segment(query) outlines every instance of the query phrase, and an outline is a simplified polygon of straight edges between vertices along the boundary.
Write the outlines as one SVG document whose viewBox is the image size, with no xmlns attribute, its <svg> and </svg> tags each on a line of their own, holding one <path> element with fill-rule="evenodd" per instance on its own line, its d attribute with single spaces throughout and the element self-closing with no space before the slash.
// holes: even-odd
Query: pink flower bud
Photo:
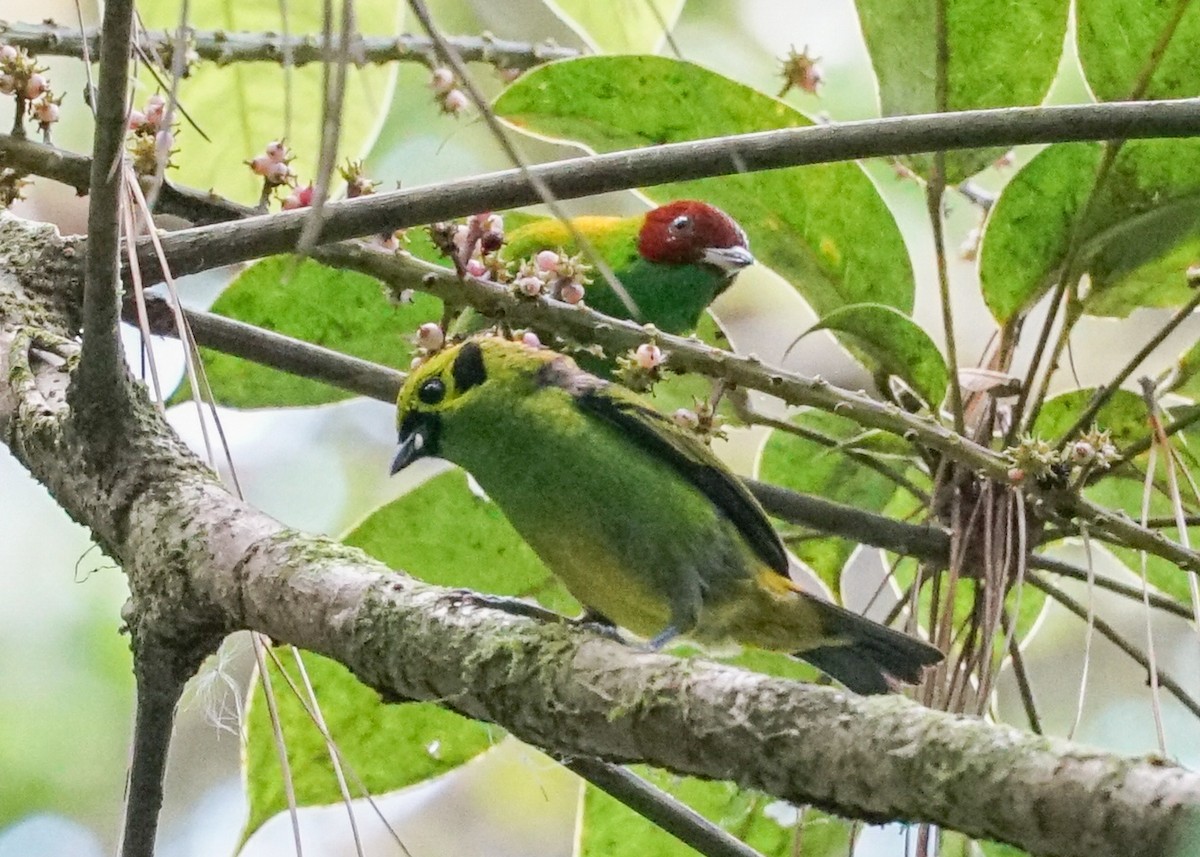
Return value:
<svg viewBox="0 0 1200 857">
<path fill-rule="evenodd" d="M 41 73 L 34 73 L 29 76 L 26 84 L 25 93 L 26 99 L 31 100 L 38 98 L 48 89 L 48 84 L 46 79 Z"/>
<path fill-rule="evenodd" d="M 265 155 L 272 161 L 278 163 L 284 162 L 287 158 L 289 154 L 287 147 L 282 141 L 271 141 L 265 148 Z"/>
<path fill-rule="evenodd" d="M 451 70 L 440 66 L 432 71 L 429 85 L 434 92 L 439 95 L 443 95 L 449 92 L 454 88 L 455 80 L 455 76 Z"/>
<path fill-rule="evenodd" d="M 540 339 L 537 334 L 531 331 L 527 331 L 520 334 L 519 341 L 526 346 L 530 348 L 541 348 L 542 346 Z"/>
<path fill-rule="evenodd" d="M 466 268 L 467 274 L 474 277 L 484 277 L 487 273 L 487 269 L 481 260 L 473 258 L 467 261 Z"/>
<path fill-rule="evenodd" d="M 174 147 L 175 141 L 173 133 L 169 130 L 164 129 L 159 131 L 156 135 L 155 139 L 156 147 L 159 152 L 169 152 Z"/>
<path fill-rule="evenodd" d="M 672 418 L 676 425 L 682 428 L 693 430 L 699 427 L 699 416 L 693 411 L 686 408 L 679 408 L 674 413 Z"/>
<path fill-rule="evenodd" d="M 515 284 L 519 291 L 529 297 L 536 297 L 541 294 L 543 287 L 543 283 L 539 278 L 532 276 L 526 276 L 518 279 Z"/>
<path fill-rule="evenodd" d="M 490 230 L 483 233 L 480 238 L 480 250 L 484 253 L 493 253 L 499 250 L 504 242 L 504 236 L 502 232 Z"/>
<path fill-rule="evenodd" d="M 1009 469 L 1007 474 L 1010 481 L 1015 484 L 1018 484 L 1024 481 L 1026 474 L 1022 468 L 1014 467 Z"/>
<path fill-rule="evenodd" d="M 560 289 L 559 296 L 563 302 L 574 305 L 579 303 L 583 300 L 584 294 L 584 286 L 572 280 L 563 284 Z"/>
<path fill-rule="evenodd" d="M 653 369 L 662 364 L 664 357 L 662 350 L 656 345 L 649 343 L 644 343 L 636 349 L 635 356 L 638 364 L 642 369 L 649 370 Z"/>
<path fill-rule="evenodd" d="M 144 112 L 146 117 L 146 122 L 153 125 L 157 126 L 161 124 L 165 117 L 166 100 L 160 94 L 153 94 L 147 98 Z"/>
<path fill-rule="evenodd" d="M 42 100 L 35 105 L 34 110 L 34 114 L 40 125 L 44 127 L 56 123 L 59 119 L 60 110 L 58 105 L 53 102 L 46 100 Z"/>
<path fill-rule="evenodd" d="M 458 114 L 467 108 L 470 102 L 467 96 L 461 91 L 457 89 L 452 89 L 444 95 L 442 102 L 442 106 L 445 112 L 452 114 Z"/>
<path fill-rule="evenodd" d="M 441 326 L 433 322 L 429 322 L 421 325 L 418 330 L 417 337 L 417 342 L 419 346 L 431 352 L 441 349 L 445 341 L 445 336 Z"/>
<path fill-rule="evenodd" d="M 268 159 L 266 170 L 264 177 L 273 184 L 280 185 L 285 184 L 295 175 L 288 164 L 279 162 L 272 162 Z"/>
<path fill-rule="evenodd" d="M 282 206 L 283 210 L 292 210 L 310 206 L 313 198 L 313 186 L 310 184 L 305 187 L 294 189 L 292 193 L 283 201 Z"/>
<path fill-rule="evenodd" d="M 131 130 L 136 130 L 146 124 L 146 118 L 143 112 L 135 109 L 132 109 L 129 114 L 127 127 Z"/>
<path fill-rule="evenodd" d="M 18 52 L 14 46 L 6 44 L 0 45 L 0 61 L 11 61 L 17 58 Z"/>
<path fill-rule="evenodd" d="M 469 229 L 464 225 L 460 225 L 456 227 L 452 240 L 459 257 L 468 256 L 473 253 L 474 247 L 468 247 Z"/>
<path fill-rule="evenodd" d="M 266 155 L 258 155 L 249 162 L 250 167 L 255 174 L 266 177 L 270 174 L 274 164 Z"/>
<path fill-rule="evenodd" d="M 549 272 L 553 272 L 557 270 L 560 262 L 560 257 L 558 253 L 552 250 L 541 250 L 535 257 L 535 263 L 538 270 Z"/>
</svg>

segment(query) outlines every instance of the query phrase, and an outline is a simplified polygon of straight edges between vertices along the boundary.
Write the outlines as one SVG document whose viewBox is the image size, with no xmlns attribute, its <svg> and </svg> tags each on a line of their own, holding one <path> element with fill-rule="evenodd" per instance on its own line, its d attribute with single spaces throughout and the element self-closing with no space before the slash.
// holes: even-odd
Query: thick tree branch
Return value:
<svg viewBox="0 0 1200 857">
<path fill-rule="evenodd" d="M 242 62 L 283 62 L 286 55 L 295 66 L 334 60 L 322 46 L 320 36 L 202 30 L 188 30 L 188 45 L 198 59 L 224 65 Z M 578 56 L 577 50 L 547 42 L 536 44 L 497 39 L 490 36 L 447 37 L 466 61 L 490 63 L 500 68 L 523 70 L 545 62 Z M 99 31 L 93 27 L 85 30 L 52 24 L 18 23 L 0 23 L 0 41 L 42 55 L 55 55 L 82 58 L 85 41 L 91 56 L 96 56 L 102 46 Z M 356 36 L 350 52 L 357 65 L 415 62 L 430 66 L 437 64 L 437 51 L 429 38 L 405 34 L 393 37 Z M 170 56 L 177 42 L 177 35 L 161 29 L 140 34 L 140 46 L 161 56 Z"/>
<path fill-rule="evenodd" d="M 98 457 L 62 399 L 77 353 L 71 337 L 80 287 L 63 239 L 6 216 L 0 225 L 0 431 L 11 449 L 74 518 L 87 525 L 130 577 L 135 621 L 173 630 L 172 649 L 200 657 L 223 632 L 246 627 L 335 658 L 393 699 L 436 700 L 471 717 L 492 721 L 555 754 L 654 764 L 677 772 L 734 781 L 796 803 L 807 803 L 855 818 L 919 820 L 1018 845 L 1036 853 L 1069 855 L 1165 854 L 1200 806 L 1200 777 L 1167 762 L 1125 759 L 914 706 L 903 698 L 862 698 L 699 661 L 644 654 L 568 627 L 542 624 L 482 607 L 454 592 L 390 572 L 352 548 L 296 533 L 232 497 L 169 429 L 142 389 L 126 377 L 115 407 L 126 413 L 124 444 Z"/>
</svg>

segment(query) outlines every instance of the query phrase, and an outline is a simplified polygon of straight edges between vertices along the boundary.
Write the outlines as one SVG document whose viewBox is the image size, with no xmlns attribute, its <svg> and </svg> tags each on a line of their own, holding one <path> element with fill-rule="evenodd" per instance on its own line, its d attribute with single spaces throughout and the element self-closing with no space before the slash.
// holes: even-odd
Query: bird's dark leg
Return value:
<svg viewBox="0 0 1200 857">
<path fill-rule="evenodd" d="M 515 598 L 486 594 L 467 589 L 454 589 L 446 598 L 452 607 L 468 606 L 494 609 L 513 615 L 548 622 L 562 623 L 572 621 L 567 617 L 536 604 Z"/>
<path fill-rule="evenodd" d="M 584 611 L 578 618 L 572 619 L 534 603 L 514 598 L 481 593 L 468 589 L 455 589 L 446 597 L 453 607 L 468 606 L 494 609 L 513 615 L 549 623 L 570 624 L 595 634 L 620 642 L 622 641 L 615 624 L 597 611 L 585 607 Z"/>
<path fill-rule="evenodd" d="M 653 652 L 659 651 L 669 643 L 681 635 L 681 631 L 672 624 L 644 644 L 644 648 L 648 651 Z"/>
<path fill-rule="evenodd" d="M 618 642 L 624 642 L 618 631 L 616 623 L 595 609 L 585 606 L 581 615 L 574 620 L 577 626 L 599 635 Z"/>
</svg>

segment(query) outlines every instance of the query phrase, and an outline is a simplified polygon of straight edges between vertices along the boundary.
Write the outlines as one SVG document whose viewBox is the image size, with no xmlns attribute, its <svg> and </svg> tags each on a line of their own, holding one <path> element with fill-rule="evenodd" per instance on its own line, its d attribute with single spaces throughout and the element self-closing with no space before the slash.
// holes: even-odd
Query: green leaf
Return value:
<svg viewBox="0 0 1200 857">
<path fill-rule="evenodd" d="M 1200 340 L 1179 357 L 1175 363 L 1173 369 L 1174 377 L 1170 380 L 1169 391 L 1188 397 L 1194 400 L 1200 399 Z"/>
<path fill-rule="evenodd" d="M 1078 52 L 1084 73 L 1093 92 L 1101 101 L 1126 100 L 1133 94 L 1136 83 L 1144 73 L 1164 33 L 1168 32 L 1179 4 L 1165 0 L 1134 2 L 1127 0 L 1077 0 L 1076 7 Z M 1200 89 L 1200 70 L 1195 61 L 1195 47 L 1200 41 L 1200 8 L 1189 4 L 1177 24 L 1140 97 L 1148 99 L 1165 99 L 1195 96 Z"/>
<path fill-rule="evenodd" d="M 990 217 L 983 239 L 980 274 L 984 297 L 996 319 L 1004 324 L 1024 313 L 1059 280 L 1073 239 L 1080 245 L 1075 267 L 1090 276 L 1090 289 L 1083 298 L 1086 314 L 1120 317 L 1141 306 L 1174 307 L 1184 303 L 1190 294 L 1184 273 L 1200 250 L 1200 140 L 1131 140 L 1124 145 L 1089 207 L 1088 202 L 1101 160 L 1100 144 L 1063 144 L 1045 148 L 1007 185 Z M 1086 208 L 1086 222 L 1076 227 Z"/>
<path fill-rule="evenodd" d="M 643 766 L 635 766 L 630 769 L 718 824 L 761 853 L 773 857 L 822 857 L 848 854 L 850 845 L 849 824 L 811 808 L 801 814 L 794 807 L 760 793 L 741 789 L 731 783 L 703 781 L 688 777 L 681 777 Z M 578 856 L 586 857 L 694 857 L 695 851 L 601 790 L 589 785 L 585 790 Z"/>
<path fill-rule="evenodd" d="M 756 475 L 759 479 L 798 491 L 815 494 L 827 499 L 848 504 L 868 512 L 882 512 L 898 489 L 894 482 L 836 449 L 829 448 L 816 441 L 777 430 L 771 433 L 760 455 Z M 813 570 L 839 599 L 841 592 L 841 571 L 857 545 L 844 539 L 816 535 L 799 541 L 789 540 L 788 549 Z M 792 422 L 828 437 L 847 442 L 861 433 L 861 427 L 849 419 L 819 411 L 805 411 L 793 417 Z"/>
<path fill-rule="evenodd" d="M 980 254 L 980 278 L 984 298 L 994 317 L 1003 324 L 1028 311 L 1033 304 L 1051 288 L 1066 254 L 1072 227 L 1089 194 L 1100 159 L 1100 148 L 1097 144 L 1051 145 L 1033 158 L 1005 188 L 987 222 Z"/>
<path fill-rule="evenodd" d="M 952 111 L 1037 104 L 1043 100 L 1057 72 L 1066 30 L 1069 4 L 1066 0 L 1004 0 L 946 0 L 948 62 L 946 72 L 946 108 Z M 882 111 L 885 116 L 937 113 L 936 0 L 856 0 L 861 25 L 879 84 Z M 958 182 L 992 162 L 1001 150 L 978 150 L 970 152 L 952 152 L 946 154 L 947 181 Z M 930 162 L 928 155 L 914 160 L 918 170 L 926 173 Z"/>
<path fill-rule="evenodd" d="M 197 64 L 178 86 L 179 103 L 208 138 L 208 142 L 181 116 L 177 136 L 179 152 L 173 159 L 180 166 L 169 175 L 183 185 L 207 189 L 250 205 L 256 203 L 263 183 L 244 163 L 261 152 L 267 143 L 289 134 L 285 124 L 285 78 L 282 61 L 221 65 L 209 62 Z M 368 150 L 392 96 L 396 64 L 348 67 L 337 160 L 358 156 Z M 323 105 L 322 70 L 319 62 L 291 69 L 292 126 L 287 141 L 297 157 L 292 165 L 303 184 L 313 179 L 320 150 Z M 284 30 L 278 3 L 192 3 L 188 12 L 188 26 L 199 29 L 279 33 Z M 390 36 L 400 32 L 402 5 L 393 0 L 360 0 L 356 5 L 356 26 L 366 33 Z M 180 0 L 148 0 L 138 5 L 142 22 L 149 28 L 166 28 L 174 32 L 180 21 Z M 286 6 L 288 30 L 293 34 L 319 34 L 322 30 L 322 4 L 311 0 Z M 140 77 L 148 93 L 160 89 L 154 79 L 144 72 Z M 134 105 L 140 107 L 143 96 Z"/>
<path fill-rule="evenodd" d="M 572 614 L 578 607 L 511 527 L 496 506 L 473 495 L 461 470 L 441 474 L 371 515 L 344 539 L 392 567 L 402 569 L 428 582 L 510 596 L 536 596 L 545 606 Z M 341 751 L 374 796 L 393 791 L 453 769 L 492 744 L 497 731 L 426 702 L 387 705 L 337 663 L 306 653 L 304 659 L 330 730 Z M 300 805 L 325 805 L 341 800 L 324 740 L 274 667 L 270 668 Z M 245 774 L 251 808 L 246 836 L 286 805 L 266 706 L 260 700 L 250 707 Z M 280 653 L 291 673 L 291 655 Z"/>
<path fill-rule="evenodd" d="M 310 260 L 282 256 L 265 259 L 247 268 L 213 303 L 212 312 L 388 366 L 407 369 L 413 355 L 415 330 L 423 322 L 441 318 L 441 301 L 419 292 L 409 304 L 399 305 L 389 301 L 380 282 L 360 273 L 329 268 Z M 341 400 L 354 395 L 331 386 L 208 349 L 200 349 L 208 379 L 217 403 L 237 407 L 309 406 Z M 172 398 L 172 404 L 187 398 L 190 394 L 185 383 Z"/>
<path fill-rule="evenodd" d="M 592 0 L 545 0 L 546 6 L 582 37 L 594 51 L 609 53 L 655 53 L 660 49 L 683 10 L 686 0 L 610 0 L 604 3 L 597 3 Z"/>
<path fill-rule="evenodd" d="M 1099 411 L 1093 421 L 1100 429 L 1110 431 L 1114 445 L 1120 448 L 1143 438 L 1148 432 L 1146 407 L 1141 397 L 1129 390 L 1118 389 Z M 1048 400 L 1040 411 L 1033 427 L 1033 434 L 1051 442 L 1055 441 L 1063 435 L 1083 412 L 1096 392 L 1096 388 L 1086 388 L 1065 393 Z M 1091 429 L 1089 425 L 1083 427 L 1084 433 Z"/>
<path fill-rule="evenodd" d="M 1134 521 L 1141 521 L 1144 487 L 1142 480 L 1113 476 L 1100 481 L 1086 490 L 1088 499 L 1112 509 L 1123 511 Z M 1191 607 L 1191 599 L 1188 574 L 1170 561 L 1151 554 L 1146 559 L 1146 577 L 1150 584 L 1179 603 Z M 1101 549 L 1108 550 L 1119 559 L 1137 576 L 1142 576 L 1141 554 L 1137 550 L 1106 544 Z M 1174 514 L 1170 501 L 1160 490 L 1154 490 L 1148 511 L 1152 517 L 1168 516 Z M 1200 544 L 1200 527 L 1189 527 L 1191 545 Z M 1170 538 L 1177 538 L 1177 533 L 1173 527 L 1162 531 Z"/>
<path fill-rule="evenodd" d="M 926 332 L 906 315 L 891 307 L 868 303 L 842 307 L 825 315 L 803 335 L 819 330 L 832 330 L 858 347 L 881 374 L 898 376 L 914 390 L 935 410 L 944 399 L 949 382 L 949 375 L 944 358 L 936 345 Z"/>
<path fill-rule="evenodd" d="M 702 198 L 723 208 L 745 228 L 757 258 L 789 280 L 820 315 L 848 303 L 877 302 L 910 312 L 915 286 L 908 254 L 897 225 L 871 180 L 857 163 L 839 163 L 661 185 L 647 191 L 656 202 L 689 197 Z M 537 134 L 574 141 L 600 152 L 736 133 L 811 125 L 810 120 L 781 101 L 691 63 L 651 56 L 600 56 L 553 63 L 522 75 L 495 103 L 496 112 L 516 128 Z"/>
<path fill-rule="evenodd" d="M 356 781 L 359 777 L 372 797 L 412 785 L 455 769 L 494 743 L 490 728 L 430 703 L 383 704 L 378 693 L 359 682 L 346 668 L 334 661 L 308 652 L 301 655 L 328 729 L 337 744 L 353 797 L 363 797 Z M 277 667 L 268 660 L 268 669 L 286 744 L 293 786 L 298 806 L 322 806 L 343 800 L 325 740 Z M 250 813 L 243 834 L 243 842 L 266 821 L 287 808 L 284 781 L 261 684 L 257 683 L 248 713 L 244 773 Z M 304 684 L 291 653 L 281 648 L 276 650 L 292 684 L 303 690 Z"/>
</svg>

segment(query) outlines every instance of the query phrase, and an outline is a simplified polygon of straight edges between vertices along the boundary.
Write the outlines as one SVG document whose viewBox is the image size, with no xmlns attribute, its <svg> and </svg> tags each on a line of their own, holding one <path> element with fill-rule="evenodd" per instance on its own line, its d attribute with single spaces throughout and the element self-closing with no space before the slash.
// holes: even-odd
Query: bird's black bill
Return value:
<svg viewBox="0 0 1200 857">
<path fill-rule="evenodd" d="M 394 475 L 418 459 L 435 454 L 437 435 L 437 418 L 432 415 L 424 415 L 411 412 L 405 416 L 401 424 L 398 437 L 399 447 L 391 463 L 390 474 Z"/>
</svg>

